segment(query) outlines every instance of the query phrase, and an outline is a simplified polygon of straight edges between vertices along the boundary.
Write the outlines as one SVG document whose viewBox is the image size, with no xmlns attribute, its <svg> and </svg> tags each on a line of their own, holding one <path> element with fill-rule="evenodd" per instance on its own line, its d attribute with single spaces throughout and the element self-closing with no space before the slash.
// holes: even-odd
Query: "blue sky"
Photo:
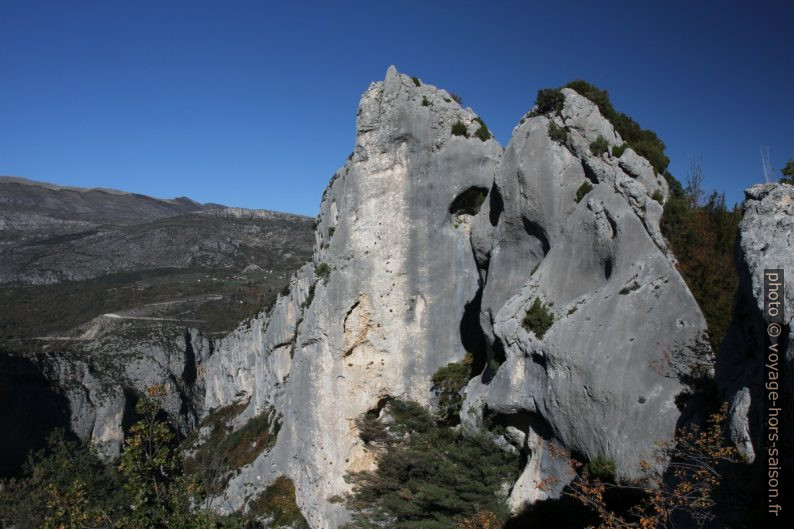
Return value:
<svg viewBox="0 0 794 529">
<path fill-rule="evenodd" d="M 725 191 L 730 204 L 741 200 L 743 188 L 763 179 L 758 146 L 769 145 L 775 174 L 794 153 L 794 3 L 788 1 L 732 2 L 409 2 L 361 2 L 167 1 L 64 1 L 4 0 L 0 3 L 0 173 L 67 185 L 112 187 L 163 197 L 186 195 L 200 201 L 316 215 L 324 186 L 353 148 L 355 113 L 359 97 L 371 81 L 382 80 L 388 65 L 461 95 L 505 145 L 517 120 L 531 107 L 537 90 L 582 77 L 610 91 L 614 105 L 657 133 L 667 143 L 673 174 L 684 181 L 692 158 L 702 156 L 706 187 Z"/>
</svg>

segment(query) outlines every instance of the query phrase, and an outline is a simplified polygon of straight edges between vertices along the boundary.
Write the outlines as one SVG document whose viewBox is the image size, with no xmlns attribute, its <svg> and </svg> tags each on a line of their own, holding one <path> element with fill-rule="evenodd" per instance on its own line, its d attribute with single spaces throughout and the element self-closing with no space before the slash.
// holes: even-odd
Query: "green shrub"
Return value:
<svg viewBox="0 0 794 529">
<path fill-rule="evenodd" d="M 388 448 L 375 450 L 377 468 L 370 472 L 350 473 L 346 478 L 353 486 L 354 495 L 347 501 L 353 516 L 352 527 L 389 527 L 397 529 L 448 529 L 456 526 L 459 519 L 473 516 L 480 511 L 493 511 L 501 523 L 507 518 L 508 512 L 505 500 L 505 487 L 515 481 L 520 470 L 519 456 L 502 451 L 484 433 L 465 437 L 459 428 L 436 423 L 429 412 L 417 404 L 394 400 L 384 409 L 393 419 L 386 428 L 384 441 Z"/>
<path fill-rule="evenodd" d="M 657 190 L 656 190 L 652 193 L 651 198 L 660 204 L 664 204 L 664 197 L 662 193 L 658 188 Z"/>
<path fill-rule="evenodd" d="M 457 103 L 462 106 L 463 104 L 463 100 L 461 96 L 457 94 L 452 92 L 448 92 L 451 98 Z"/>
<path fill-rule="evenodd" d="M 331 272 L 331 268 L 328 264 L 324 262 L 320 262 L 317 266 L 315 270 L 315 275 L 326 283 L 329 277 Z"/>
<path fill-rule="evenodd" d="M 638 290 L 641 286 L 635 281 L 629 285 L 621 289 L 619 292 L 620 295 L 627 295 L 632 292 Z"/>
<path fill-rule="evenodd" d="M 479 123 L 480 127 L 478 129 L 473 135 L 478 138 L 484 142 L 491 138 L 492 136 L 488 128 L 485 123 L 479 116 L 474 119 Z"/>
<path fill-rule="evenodd" d="M 457 122 L 453 124 L 451 129 L 452 135 L 461 136 L 468 138 L 468 133 L 467 128 L 461 121 L 457 121 Z"/>
<path fill-rule="evenodd" d="M 293 482 L 285 476 L 279 476 L 258 496 L 249 503 L 250 514 L 259 517 L 266 517 L 270 519 L 268 526 L 276 528 L 287 527 L 294 529 L 309 529 L 309 526 L 296 504 L 295 489 Z"/>
<path fill-rule="evenodd" d="M 566 87 L 571 88 L 597 105 L 601 113 L 614 127 L 629 147 L 649 161 L 653 166 L 657 173 L 665 174 L 669 161 L 665 153 L 665 145 L 654 132 L 640 127 L 638 123 L 627 115 L 616 111 L 612 105 L 607 91 L 602 90 L 583 80 L 577 80 L 567 84 Z"/>
<path fill-rule="evenodd" d="M 461 391 L 471 379 L 473 359 L 472 355 L 467 353 L 463 361 L 450 363 L 436 371 L 432 378 L 434 389 L 437 393 L 440 416 L 443 421 L 452 424 L 459 424 L 459 414 L 463 401 Z"/>
<path fill-rule="evenodd" d="M 612 155 L 617 158 L 621 157 L 622 155 L 625 151 L 628 146 L 625 142 L 624 143 L 618 146 L 613 146 L 612 149 Z"/>
<path fill-rule="evenodd" d="M 551 139 L 556 142 L 565 145 L 567 142 L 569 134 L 567 127 L 562 127 L 558 126 L 555 122 L 550 120 L 548 126 L 548 134 Z"/>
<path fill-rule="evenodd" d="M 415 86 L 420 87 L 422 83 L 421 82 L 417 77 L 413 76 L 411 78 L 415 85 Z"/>
<path fill-rule="evenodd" d="M 607 141 L 603 136 L 599 135 L 597 139 L 590 144 L 590 149 L 591 153 L 595 156 L 600 156 L 607 152 L 608 152 L 609 145 Z"/>
<path fill-rule="evenodd" d="M 780 183 L 794 185 L 794 160 L 790 159 L 787 163 L 781 170 L 782 178 L 780 179 Z"/>
<path fill-rule="evenodd" d="M 542 89 L 538 91 L 535 103 L 536 107 L 529 116 L 534 116 L 546 114 L 550 112 L 559 113 L 563 108 L 565 97 L 559 89 Z"/>
<path fill-rule="evenodd" d="M 581 201 L 583 197 L 591 191 L 592 191 L 593 187 L 589 180 L 585 180 L 582 184 L 578 189 L 576 193 L 575 200 L 577 203 Z"/>
<path fill-rule="evenodd" d="M 423 97 L 422 102 L 422 106 L 426 106 L 424 107 L 430 106 L 430 103 L 428 99 L 424 96 Z"/>
<path fill-rule="evenodd" d="M 615 482 L 616 465 L 614 461 L 605 457 L 599 455 L 583 466 L 583 474 L 592 479 L 597 479 L 606 482 Z"/>
<path fill-rule="evenodd" d="M 541 340 L 546 332 L 552 325 L 554 321 L 553 315 L 545 304 L 537 297 L 531 307 L 527 312 L 523 321 L 524 328 L 534 333 Z"/>
</svg>

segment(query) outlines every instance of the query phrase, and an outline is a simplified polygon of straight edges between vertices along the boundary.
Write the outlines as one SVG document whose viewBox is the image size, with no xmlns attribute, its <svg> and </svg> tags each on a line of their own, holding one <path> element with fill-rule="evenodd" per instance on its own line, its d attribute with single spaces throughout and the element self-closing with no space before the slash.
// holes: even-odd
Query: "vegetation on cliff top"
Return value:
<svg viewBox="0 0 794 529">
<path fill-rule="evenodd" d="M 735 206 L 730 209 L 726 206 L 724 194 L 714 192 L 706 196 L 702 188 L 702 166 L 693 162 L 685 187 L 668 170 L 669 160 L 664 143 L 655 132 L 643 128 L 629 116 L 615 109 L 607 92 L 583 80 L 575 80 L 565 85 L 596 104 L 600 112 L 613 126 L 624 141 L 622 145 L 612 149 L 613 156 L 621 156 L 628 146 L 649 161 L 656 172 L 664 177 L 668 183 L 669 193 L 661 222 L 661 231 L 679 262 L 679 270 L 705 316 L 709 331 L 709 340 L 713 350 L 717 350 L 725 335 L 731 319 L 731 304 L 738 285 L 738 276 L 734 261 L 734 247 L 742 212 Z M 560 89 L 551 88 L 538 91 L 534 115 L 560 112 L 564 104 L 564 96 Z M 609 146 L 600 138 L 590 146 L 594 155 L 604 154 Z M 782 169 L 784 179 L 794 179 L 794 160 Z M 651 198 L 661 203 L 663 198 L 660 194 L 654 194 Z M 579 201 L 586 192 L 581 189 L 582 194 L 576 193 Z"/>
</svg>

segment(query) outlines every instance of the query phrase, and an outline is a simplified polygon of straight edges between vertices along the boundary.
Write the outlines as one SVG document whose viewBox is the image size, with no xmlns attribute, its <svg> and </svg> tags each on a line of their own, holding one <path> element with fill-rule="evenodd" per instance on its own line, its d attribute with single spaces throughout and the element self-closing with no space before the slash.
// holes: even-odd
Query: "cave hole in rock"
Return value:
<svg viewBox="0 0 794 529">
<path fill-rule="evenodd" d="M 504 210 L 504 202 L 498 186 L 494 183 L 489 194 L 489 221 L 494 228 L 498 223 L 501 215 Z"/>
<path fill-rule="evenodd" d="M 453 215 L 476 215 L 479 211 L 488 193 L 487 188 L 476 186 L 472 186 L 457 195 L 449 207 L 449 213 Z"/>
<path fill-rule="evenodd" d="M 465 304 L 464 311 L 459 327 L 461 342 L 464 348 L 472 357 L 471 378 L 483 372 L 487 364 L 487 340 L 479 319 L 481 310 L 482 292 L 482 285 L 472 300 Z"/>
</svg>

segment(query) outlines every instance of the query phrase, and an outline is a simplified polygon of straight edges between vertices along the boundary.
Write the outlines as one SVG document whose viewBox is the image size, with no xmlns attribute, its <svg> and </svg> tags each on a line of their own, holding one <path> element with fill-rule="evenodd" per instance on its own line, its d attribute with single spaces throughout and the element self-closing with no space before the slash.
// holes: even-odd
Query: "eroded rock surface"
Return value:
<svg viewBox="0 0 794 529">
<path fill-rule="evenodd" d="M 390 396 L 432 404 L 431 377 L 437 369 L 472 352 L 478 365 L 501 359 L 469 382 L 463 414 L 464 428 L 479 428 L 486 413 L 508 418 L 507 443 L 523 445 L 529 456 L 525 471 L 513 487 L 510 503 L 514 509 L 557 492 L 539 490 L 537 481 L 549 477 L 570 479 L 570 470 L 553 445 L 590 457 L 602 456 L 615 460 L 620 477 L 638 477 L 642 459 L 649 459 L 656 441 L 670 439 L 680 415 L 674 400 L 683 387 L 665 368 L 666 352 L 692 346 L 705 332 L 705 321 L 679 274 L 658 227 L 668 186 L 647 161 L 628 148 L 620 157 L 592 154 L 589 145 L 601 135 L 613 147 L 623 142 L 592 102 L 565 88 L 566 103 L 559 115 L 525 117 L 504 152 L 497 142 L 473 137 L 480 126 L 473 111 L 461 108 L 448 93 L 399 74 L 392 66 L 383 82 L 372 84 L 362 97 L 357 117 L 356 149 L 334 177 L 322 199 L 312 262 L 295 274 L 289 290 L 272 309 L 220 342 L 205 371 L 205 410 L 248 401 L 247 417 L 273 407 L 283 421 L 276 444 L 232 479 L 220 504 L 226 509 L 237 509 L 279 475 L 286 475 L 295 482 L 297 502 L 313 528 L 337 527 L 349 518 L 343 503 L 330 500 L 350 491 L 345 473 L 372 468 L 373 459 L 358 437 L 354 420 Z M 554 321 L 544 334 L 524 327 L 524 317 L 536 299 L 548 306 Z M 570 131 L 564 145 L 549 139 L 549 119 Z M 577 193 L 586 181 L 593 188 L 577 201 Z M 469 136 L 450 133 L 459 120 Z"/>
<path fill-rule="evenodd" d="M 540 438 L 591 459 L 600 456 L 614 461 L 620 478 L 640 478 L 642 460 L 652 460 L 655 442 L 672 439 L 680 413 L 674 400 L 684 387 L 669 373 L 674 371 L 665 353 L 697 345 L 707 326 L 691 294 L 677 271 L 657 225 L 663 208 L 652 196 L 666 197 L 666 181 L 654 175 L 652 166 L 629 148 L 619 157 L 592 154 L 590 146 L 600 135 L 613 147 L 623 142 L 592 102 L 565 88 L 565 105 L 559 115 L 529 117 L 516 128 L 500 162 L 490 199 L 474 223 L 473 236 L 484 283 L 480 323 L 489 341 L 489 357 L 505 359 L 488 383 L 475 379 L 469 384 L 468 427 L 478 427 L 483 406 L 494 413 L 530 415 L 528 438 L 530 456 L 527 469 L 511 499 L 513 506 L 547 496 L 531 484 L 555 476 L 563 486 L 570 471 L 562 460 L 556 461 L 535 439 Z M 548 329 L 534 329 L 523 320 L 537 302 L 553 319 Z M 549 119 L 568 130 L 568 139 L 560 144 L 549 137 Z M 593 188 L 577 200 L 577 190 L 589 184 Z"/>
<path fill-rule="evenodd" d="M 0 353 L 10 363 L 27 365 L 43 382 L 37 386 L 25 379 L 12 381 L 15 393 L 35 399 L 42 393 L 41 384 L 62 401 L 62 412 L 53 425 L 68 428 L 81 439 L 92 444 L 104 459 L 111 460 L 119 455 L 127 427 L 135 420 L 134 409 L 138 398 L 154 386 L 164 387 L 165 395 L 161 400 L 162 407 L 179 432 L 184 435 L 196 427 L 204 400 L 203 384 L 198 375 L 212 351 L 211 342 L 197 330 L 154 322 L 146 326 L 140 322 L 100 317 L 85 325 L 83 336 L 53 340 L 35 354 Z M 44 422 L 44 417 L 30 417 L 31 422 Z"/>
</svg>

